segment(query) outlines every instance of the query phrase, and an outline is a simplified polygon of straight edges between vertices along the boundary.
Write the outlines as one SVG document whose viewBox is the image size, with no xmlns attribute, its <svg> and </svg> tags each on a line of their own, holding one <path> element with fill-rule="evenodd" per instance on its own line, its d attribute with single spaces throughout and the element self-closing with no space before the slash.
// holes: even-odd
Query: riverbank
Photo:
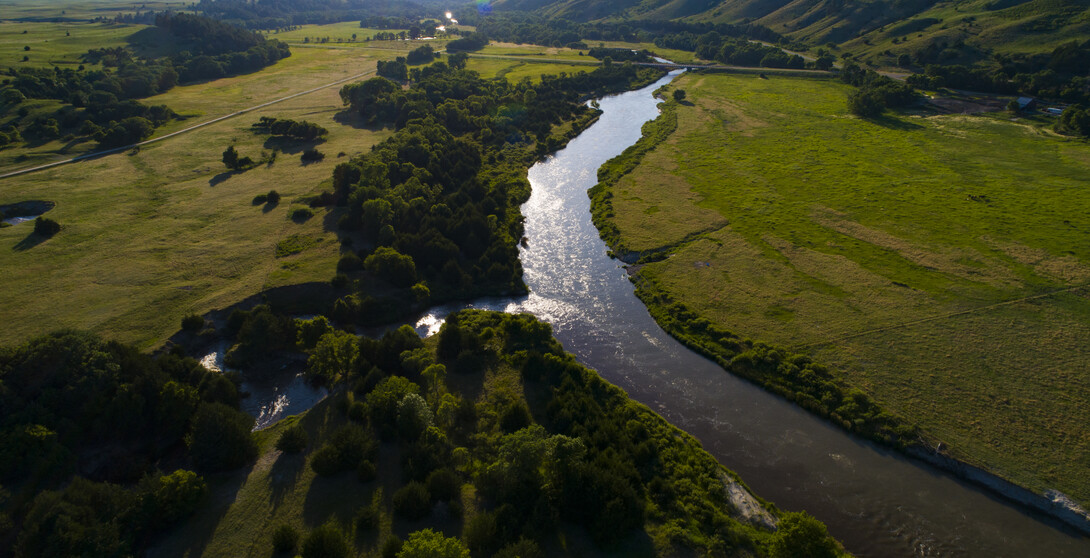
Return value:
<svg viewBox="0 0 1090 558">
<path fill-rule="evenodd" d="M 707 303 L 693 304 L 701 293 L 721 295 L 736 287 L 705 276 L 742 278 L 737 266 L 709 254 L 716 246 L 731 247 L 725 231 L 738 230 L 738 221 L 729 226 L 718 213 L 709 210 L 708 197 L 716 195 L 705 190 L 695 196 L 677 196 L 686 202 L 675 208 L 665 207 L 651 196 L 667 197 L 660 185 L 663 168 L 670 165 L 656 148 L 669 138 L 668 150 L 697 154 L 699 162 L 689 161 L 673 168 L 708 169 L 700 148 L 678 144 L 676 117 L 677 104 L 668 102 L 660 119 L 645 128 L 644 146 L 636 146 L 599 170 L 600 184 L 591 191 L 595 221 L 614 253 L 630 262 L 648 263 L 633 274 L 639 295 L 658 321 L 671 335 L 729 369 L 852 431 L 909 452 L 919 452 L 948 438 L 945 430 L 937 440 L 930 427 L 918 433 L 915 419 L 903 415 L 904 405 L 880 405 L 870 396 L 873 378 L 859 385 L 845 380 L 845 371 L 834 365 L 828 370 L 813 363 L 826 361 L 827 352 L 813 351 L 811 357 L 791 356 L 802 351 L 749 342 L 723 327 L 723 311 L 710 313 Z M 945 453 L 934 458 L 932 463 L 998 493 L 1058 518 L 1066 513 L 1041 491 L 1026 490 L 1033 498 L 985 480 L 977 473 L 961 474 L 968 467 L 983 472 L 958 455 L 960 466 L 943 466 L 943 461 L 956 459 Z M 719 119 L 696 121 L 700 127 L 719 123 L 725 133 L 750 137 L 761 135 L 761 125 L 739 106 L 720 106 Z M 699 276 L 703 282 L 699 292 L 678 287 L 680 280 Z M 719 307 L 733 311 L 735 322 L 749 314 L 733 302 Z M 718 164 L 718 183 L 731 176 L 731 163 Z M 727 95 L 745 90 L 747 104 L 757 100 L 740 84 L 731 83 Z M 655 181 L 656 192 L 634 186 L 634 180 Z M 639 178 L 620 180 L 642 164 L 655 172 L 638 171 Z M 705 76 L 693 76 L 675 87 L 690 88 Z M 722 137 L 700 139 L 703 146 L 721 145 Z M 680 192 L 689 190 L 687 175 L 674 187 Z M 1066 522 L 1075 526 L 1082 516 L 1076 511 Z M 637 235 L 631 219 L 638 215 L 641 226 Z M 760 271 L 763 264 L 755 263 L 746 265 Z M 645 158 L 653 151 L 655 158 L 649 164 Z M 951 448 L 962 448 L 962 443 L 947 443 Z M 683 108 L 691 113 L 694 109 L 690 103 Z M 623 207 L 614 204 L 619 194 Z M 670 219 L 685 214 L 687 219 Z M 1085 524 L 1076 526 L 1085 533 Z M 750 126 L 741 130 L 739 122 Z M 686 124 L 694 125 L 691 115 Z"/>
</svg>

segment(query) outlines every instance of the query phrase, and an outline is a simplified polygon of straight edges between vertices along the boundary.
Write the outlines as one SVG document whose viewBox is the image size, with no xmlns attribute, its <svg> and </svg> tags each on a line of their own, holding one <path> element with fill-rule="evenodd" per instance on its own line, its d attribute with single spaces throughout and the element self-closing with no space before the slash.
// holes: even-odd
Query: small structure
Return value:
<svg viewBox="0 0 1090 558">
<path fill-rule="evenodd" d="M 1063 112 L 1063 109 L 1056 107 L 1050 107 L 1043 110 L 1050 115 L 1057 116 L 1061 116 Z"/>
<path fill-rule="evenodd" d="M 1019 97 L 1016 101 L 1018 105 L 1020 111 L 1030 110 L 1036 107 L 1036 100 L 1030 97 Z"/>
</svg>

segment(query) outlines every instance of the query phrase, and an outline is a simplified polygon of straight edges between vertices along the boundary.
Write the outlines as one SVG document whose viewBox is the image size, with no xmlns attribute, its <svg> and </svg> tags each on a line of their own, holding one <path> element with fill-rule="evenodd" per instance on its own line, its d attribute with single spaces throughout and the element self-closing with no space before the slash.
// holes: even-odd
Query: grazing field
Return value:
<svg viewBox="0 0 1090 558">
<path fill-rule="evenodd" d="M 676 108 L 677 130 L 613 187 L 612 206 L 622 251 L 659 253 L 638 275 L 691 309 L 737 334 L 813 357 L 895 413 L 920 426 L 931 444 L 944 443 L 952 455 L 1038 491 L 1058 489 L 1084 504 L 1090 503 L 1090 386 L 1086 380 L 1090 359 L 1090 234 L 1089 145 L 998 114 L 991 116 L 896 114 L 865 122 L 848 114 L 844 97 L 850 88 L 838 82 L 795 78 L 689 74 L 673 85 L 688 92 L 688 100 Z"/>
<path fill-rule="evenodd" d="M 0 229 L 0 280 L 5 285 L 0 310 L 9 325 L 0 337 L 0 343 L 9 345 L 63 327 L 94 329 L 107 338 L 152 346 L 176 331 L 182 316 L 232 304 L 265 288 L 331 279 L 339 255 L 334 216 L 322 208 L 302 224 L 288 219 L 289 211 L 302 206 L 294 200 L 327 189 L 334 165 L 386 138 L 390 131 L 361 129 L 345 113 L 336 86 L 146 146 L 135 153 L 117 154 L 0 181 L 0 204 L 36 199 L 54 201 L 58 205 L 46 215 L 62 225 L 59 235 L 44 241 L 33 235 L 30 223 Z M 374 58 L 363 52 L 309 49 L 261 72 L 178 88 L 156 99 L 194 117 L 185 126 L 374 68 Z M 299 154 L 314 143 L 280 142 L 249 131 L 260 116 L 308 120 L 329 129 L 328 140 L 315 146 L 326 155 L 324 162 L 302 165 Z M 226 173 L 221 152 L 234 143 L 240 154 L 254 158 L 280 150 L 275 162 L 240 173 Z M 251 199 L 275 188 L 283 197 L 277 206 L 252 205 Z"/>
<path fill-rule="evenodd" d="M 128 37 L 148 26 L 110 23 L 95 23 L 83 21 L 69 22 L 29 22 L 0 20 L 0 68 L 49 67 L 75 68 L 82 64 L 81 57 L 90 49 L 126 46 Z"/>
</svg>

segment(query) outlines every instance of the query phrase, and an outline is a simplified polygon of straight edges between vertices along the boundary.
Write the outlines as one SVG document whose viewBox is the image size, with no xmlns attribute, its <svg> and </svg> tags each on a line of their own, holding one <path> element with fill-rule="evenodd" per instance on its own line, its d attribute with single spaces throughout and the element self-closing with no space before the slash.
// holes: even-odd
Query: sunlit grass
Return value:
<svg viewBox="0 0 1090 558">
<path fill-rule="evenodd" d="M 740 335 L 816 356 L 891 410 L 921 425 L 933 440 L 946 442 L 955 454 L 1037 490 L 1054 488 L 1090 502 L 1090 410 L 1084 404 L 1090 393 L 1080 374 L 1090 360 L 1084 340 L 1090 333 L 1090 305 L 1086 288 L 1002 306 L 992 305 L 1090 284 L 1090 218 L 1083 209 L 1090 201 L 1085 181 L 1090 165 L 1088 145 L 1003 116 L 888 115 L 872 122 L 854 118 L 845 109 L 846 86 L 834 81 L 719 75 L 685 75 L 674 86 L 688 91 L 690 103 L 678 107 L 678 130 L 614 188 L 615 221 L 629 249 L 648 250 L 677 243 L 693 233 L 707 232 L 641 269 L 685 304 Z"/>
</svg>

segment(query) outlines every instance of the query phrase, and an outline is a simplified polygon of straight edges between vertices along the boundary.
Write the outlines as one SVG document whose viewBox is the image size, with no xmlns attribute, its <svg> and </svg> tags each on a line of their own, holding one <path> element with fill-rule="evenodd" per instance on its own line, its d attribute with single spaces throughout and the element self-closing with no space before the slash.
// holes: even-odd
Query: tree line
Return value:
<svg viewBox="0 0 1090 558">
<path fill-rule="evenodd" d="M 42 142 L 69 136 L 96 140 L 102 148 L 137 143 L 150 136 L 156 128 L 178 116 L 165 105 L 146 106 L 136 100 L 165 92 L 179 84 L 255 71 L 291 55 L 287 45 L 279 41 L 269 41 L 254 33 L 204 17 L 167 12 L 157 15 L 156 28 L 167 34 L 165 40 L 188 46 L 168 56 L 157 58 L 145 58 L 126 47 L 92 49 L 82 57 L 85 63 L 103 65 L 101 69 L 23 68 L 10 68 L 0 92 L 0 99 L 10 109 L 29 99 L 55 99 L 65 104 L 50 116 L 17 119 L 12 125 L 22 129 L 21 136 L 28 140 Z M 16 135 L 7 133 L 7 144 L 14 144 Z"/>
</svg>

